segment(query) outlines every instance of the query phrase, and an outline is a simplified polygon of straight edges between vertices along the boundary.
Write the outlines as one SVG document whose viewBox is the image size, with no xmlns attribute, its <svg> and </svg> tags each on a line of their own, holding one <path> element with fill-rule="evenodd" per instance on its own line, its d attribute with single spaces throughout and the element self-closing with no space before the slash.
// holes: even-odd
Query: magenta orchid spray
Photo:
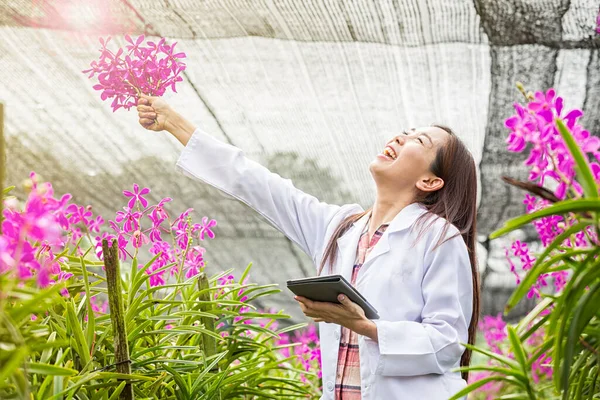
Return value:
<svg viewBox="0 0 600 400">
<path fill-rule="evenodd" d="M 90 79 L 97 75 L 98 83 L 92 87 L 101 92 L 101 100 L 113 99 L 111 105 L 113 112 L 120 108 L 129 109 L 137 104 L 137 100 L 140 95 L 162 96 L 169 87 L 176 93 L 176 83 L 183 81 L 181 75 L 187 66 L 179 60 L 186 57 L 185 52 L 177 52 L 175 48 L 177 43 L 167 44 L 165 38 L 161 38 L 158 42 L 148 41 L 144 44 L 144 35 L 139 36 L 136 40 L 125 34 L 126 45 L 125 49 L 121 48 L 114 52 L 107 47 L 111 38 L 99 39 L 101 46 L 99 59 L 91 62 L 91 68 L 83 71 Z"/>
<path fill-rule="evenodd" d="M 600 138 L 592 135 L 577 121 L 584 115 L 580 109 L 567 110 L 564 106 L 564 100 L 551 88 L 545 93 L 526 94 L 527 105 L 515 103 L 514 107 L 517 113 L 506 120 L 505 125 L 510 131 L 507 141 L 508 150 L 515 152 L 530 151 L 525 163 L 530 170 L 529 179 L 542 186 L 550 180 L 555 187 L 554 194 L 559 200 L 582 198 L 583 189 L 576 176 L 575 161 L 558 129 L 557 121 L 562 121 L 571 133 L 573 138 L 588 161 L 596 182 L 600 184 Z M 542 245 L 547 246 L 559 235 L 576 222 L 575 218 L 567 219 L 560 215 L 552 215 L 533 221 Z M 550 273 L 540 275 L 536 284 L 531 287 L 528 297 L 540 297 L 540 290 L 548 285 L 547 278 L 553 278 L 555 291 L 561 291 L 568 276 L 566 269 Z M 597 236 L 592 226 L 588 226 L 564 242 L 565 246 L 570 247 L 585 248 L 597 242 Z M 523 271 L 529 270 L 536 260 L 530 253 L 526 244 L 516 241 L 507 253 L 507 257 L 515 257 L 519 259 Z M 528 214 L 552 205 L 550 201 L 526 194 L 524 202 Z M 520 280 L 513 262 L 509 259 L 511 270 L 515 275 L 519 284 Z"/>
<path fill-rule="evenodd" d="M 150 200 L 151 189 L 135 184 L 123 193 L 123 209 L 107 222 L 90 207 L 73 203 L 69 193 L 56 199 L 51 183 L 38 182 L 38 176 L 32 172 L 26 186 L 27 196 L 22 204 L 16 197 L 5 198 L 0 243 L 0 335 L 4 357 L 14 361 L 0 364 L 0 398 L 29 398 L 26 391 L 47 399 L 61 391 L 71 398 L 75 390 L 87 398 L 99 395 L 97 385 L 88 383 L 100 378 L 102 393 L 114 398 L 123 385 L 113 373 L 115 344 L 111 321 L 120 318 L 105 299 L 120 293 L 125 307 L 120 317 L 126 322 L 132 365 L 131 379 L 136 381 L 136 391 L 147 397 L 168 398 L 172 389 L 160 383 L 164 380 L 174 382 L 173 376 L 196 384 L 179 390 L 189 391 L 185 398 L 198 398 L 216 387 L 242 394 L 249 386 L 259 398 L 281 398 L 292 391 L 302 398 L 320 394 L 318 339 L 313 328 L 292 338 L 285 335 L 299 326 L 278 328 L 278 321 L 290 318 L 281 311 L 259 309 L 253 304 L 257 298 L 276 293 L 275 285 L 258 285 L 249 281 L 250 264 L 237 280 L 229 269 L 209 278 L 205 272 L 205 250 L 201 245 L 203 241 L 215 238 L 216 221 L 205 216 L 197 223 L 192 222 L 192 208 L 174 216 L 166 209 L 173 199 L 164 196 L 157 204 Z M 123 269 L 121 291 L 106 285 L 103 239 L 116 244 Z M 83 381 L 81 385 L 66 387 L 60 379 L 75 376 Z M 204 379 L 197 380 L 198 373 L 206 374 Z M 210 366 L 216 356 L 221 361 Z M 262 386 L 268 380 L 276 383 Z"/>
<path fill-rule="evenodd" d="M 556 365 L 561 363 L 561 354 L 547 344 L 562 341 L 563 336 L 556 336 L 556 327 L 542 322 L 561 318 L 557 306 L 558 301 L 570 287 L 569 283 L 573 271 L 577 271 L 577 262 L 585 262 L 586 258 L 577 254 L 598 254 L 598 228 L 588 214 L 572 212 L 547 212 L 551 209 L 598 197 L 597 187 L 600 183 L 600 139 L 582 127 L 579 121 L 584 113 L 578 109 L 566 109 L 563 99 L 551 88 L 545 92 L 527 93 L 519 83 L 518 88 L 526 98 L 525 104 L 515 103 L 515 114 L 504 122 L 510 132 L 506 141 L 510 152 L 528 152 L 525 164 L 530 171 L 529 178 L 534 184 L 551 189 L 554 199 L 549 196 L 545 199 L 525 193 L 524 203 L 526 214 L 544 214 L 530 220 L 537 232 L 542 250 L 536 253 L 528 243 L 516 240 L 505 251 L 510 271 L 514 275 L 520 295 L 536 301 L 539 305 L 523 321 L 516 325 L 506 324 L 501 315 L 484 317 L 479 326 L 485 340 L 489 358 L 487 366 L 478 366 L 470 376 L 471 390 L 478 389 L 474 399 L 492 399 L 516 394 L 515 386 L 505 379 L 508 370 L 501 371 L 497 368 L 520 362 L 523 354 L 530 354 L 527 363 L 519 370 L 526 382 L 527 399 L 548 398 L 552 380 L 560 382 L 559 374 L 555 374 Z M 589 173 L 582 174 L 582 165 L 589 166 Z M 514 307 L 515 300 L 510 299 L 508 303 Z"/>
</svg>

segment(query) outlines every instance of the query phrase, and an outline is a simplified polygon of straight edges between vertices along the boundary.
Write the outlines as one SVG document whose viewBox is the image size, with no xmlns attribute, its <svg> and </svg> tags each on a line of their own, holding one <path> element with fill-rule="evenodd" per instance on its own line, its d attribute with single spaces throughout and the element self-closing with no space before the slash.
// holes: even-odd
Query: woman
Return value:
<svg viewBox="0 0 600 400">
<path fill-rule="evenodd" d="M 138 104 L 139 121 L 142 126 L 153 131 L 167 130 L 185 146 L 176 166 L 190 176 L 213 186 L 249 205 L 305 251 L 312 259 L 319 274 L 341 274 L 353 284 L 379 312 L 380 320 L 367 320 L 362 309 L 340 294 L 340 304 L 316 302 L 296 297 L 304 314 L 318 322 L 321 341 L 323 384 L 323 399 L 354 399 L 377 400 L 400 399 L 446 400 L 465 386 L 466 373 L 451 372 L 455 368 L 469 364 L 470 354 L 461 343 L 474 343 L 479 307 L 479 285 L 475 249 L 476 209 L 476 180 L 475 163 L 470 153 L 450 129 L 439 126 L 412 129 L 391 139 L 369 167 L 377 187 L 376 200 L 372 208 L 365 211 L 357 203 L 340 206 L 326 204 L 295 188 L 290 180 L 284 179 L 245 157 L 240 149 L 217 140 L 197 129 L 159 98 L 143 97 Z"/>
</svg>

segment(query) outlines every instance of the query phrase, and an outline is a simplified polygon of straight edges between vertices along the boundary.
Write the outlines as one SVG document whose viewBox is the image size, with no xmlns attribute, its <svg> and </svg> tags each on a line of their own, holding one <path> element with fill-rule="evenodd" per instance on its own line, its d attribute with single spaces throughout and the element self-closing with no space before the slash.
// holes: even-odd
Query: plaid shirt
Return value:
<svg viewBox="0 0 600 400">
<path fill-rule="evenodd" d="M 342 326 L 341 334 L 336 377 L 335 394 L 335 400 L 357 400 L 361 399 L 361 388 L 360 365 L 358 339 L 358 335 L 354 332 Z M 368 222 L 367 224 L 367 230 L 363 232 L 359 240 L 356 258 L 352 273 L 351 284 L 355 286 L 358 273 L 364 262 L 367 256 L 377 243 L 387 228 L 389 224 L 382 224 L 374 234 L 369 243 L 368 236 Z"/>
</svg>

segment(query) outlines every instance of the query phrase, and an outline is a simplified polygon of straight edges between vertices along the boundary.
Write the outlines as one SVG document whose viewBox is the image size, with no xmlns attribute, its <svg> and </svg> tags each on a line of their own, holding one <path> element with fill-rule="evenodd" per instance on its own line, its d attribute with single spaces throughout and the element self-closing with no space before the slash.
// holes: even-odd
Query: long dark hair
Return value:
<svg viewBox="0 0 600 400">
<path fill-rule="evenodd" d="M 473 280 L 473 311 L 468 331 L 468 343 L 474 345 L 480 310 L 480 279 L 477 266 L 476 247 L 476 220 L 477 208 L 476 204 L 477 186 L 476 166 L 472 155 L 461 140 L 454 133 L 450 128 L 442 125 L 432 125 L 447 132 L 449 136 L 444 146 L 440 147 L 433 162 L 430 167 L 431 172 L 442 179 L 445 184 L 441 189 L 418 197 L 416 201 L 427 207 L 427 212 L 420 217 L 416 224 L 421 226 L 419 237 L 435 222 L 435 216 L 443 218 L 447 221 L 439 240 L 434 249 L 453 237 L 445 239 L 447 231 L 451 223 L 458 229 L 468 249 Z M 338 248 L 337 241 L 348 229 L 351 225 L 370 212 L 371 208 L 363 212 L 346 217 L 338 226 L 331 237 L 325 249 L 319 269 L 319 275 L 328 262 L 331 267 L 335 262 Z M 460 362 L 460 366 L 469 366 L 471 357 L 471 350 L 465 349 Z M 468 371 L 462 371 L 462 378 L 468 381 Z M 426 220 L 431 220 L 429 224 L 425 226 Z"/>
</svg>

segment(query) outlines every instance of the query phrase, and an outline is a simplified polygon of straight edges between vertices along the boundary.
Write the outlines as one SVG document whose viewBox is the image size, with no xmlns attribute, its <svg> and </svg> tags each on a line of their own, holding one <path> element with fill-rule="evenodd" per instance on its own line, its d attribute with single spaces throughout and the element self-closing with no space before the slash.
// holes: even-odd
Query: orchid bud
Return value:
<svg viewBox="0 0 600 400">
<path fill-rule="evenodd" d="M 523 84 L 521 82 L 517 81 L 516 84 L 516 86 L 520 93 L 527 99 L 527 94 Z"/>
<path fill-rule="evenodd" d="M 32 179 L 28 178 L 24 180 L 23 180 L 22 184 L 23 188 L 27 193 L 31 192 L 31 191 L 33 187 L 33 183 Z"/>
<path fill-rule="evenodd" d="M 42 196 L 48 192 L 48 186 L 46 185 L 38 185 L 36 189 L 37 193 L 41 196 Z"/>
</svg>

